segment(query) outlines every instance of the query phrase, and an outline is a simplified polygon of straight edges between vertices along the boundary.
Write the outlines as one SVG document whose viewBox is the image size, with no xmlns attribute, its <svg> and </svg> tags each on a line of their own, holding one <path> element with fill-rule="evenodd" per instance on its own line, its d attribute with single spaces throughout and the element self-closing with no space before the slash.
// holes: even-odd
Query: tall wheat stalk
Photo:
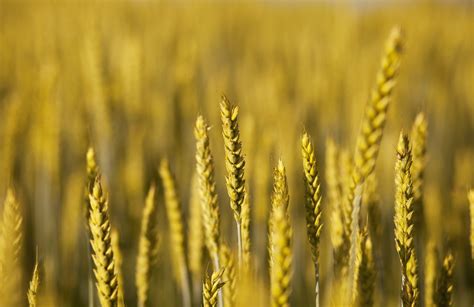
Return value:
<svg viewBox="0 0 474 307">
<path fill-rule="evenodd" d="M 92 257 L 94 265 L 94 273 L 96 280 L 96 286 L 100 302 L 102 306 L 118 306 L 118 279 L 116 274 L 114 254 L 111 241 L 111 228 L 108 209 L 108 200 L 106 195 L 104 195 L 99 176 L 95 179 L 92 191 L 89 195 L 90 210 L 89 215 L 90 242 L 92 249 Z"/>
<path fill-rule="evenodd" d="M 157 255 L 157 226 L 155 194 L 156 189 L 154 183 L 150 187 L 146 198 L 142 216 L 139 241 L 136 263 L 135 279 L 137 290 L 138 306 L 143 307 L 148 306 L 149 297 L 148 297 L 150 285 L 150 280 L 153 264 L 155 263 Z"/>
<path fill-rule="evenodd" d="M 303 161 L 304 179 L 306 191 L 306 224 L 308 239 L 311 249 L 315 275 L 315 303 L 316 307 L 319 307 L 319 252 L 320 238 L 322 226 L 321 218 L 322 216 L 321 203 L 322 197 L 319 176 L 316 166 L 316 160 L 313 146 L 310 138 L 308 134 L 304 133 L 301 140 L 301 146 Z"/>
<path fill-rule="evenodd" d="M 417 261 L 415 256 L 414 235 L 414 220 L 413 185 L 411 175 L 411 166 L 412 162 L 411 149 L 407 135 L 401 132 L 397 148 L 397 159 L 395 169 L 395 184 L 396 188 L 395 203 L 395 215 L 394 219 L 395 227 L 395 238 L 396 248 L 400 259 L 402 275 L 401 294 L 402 306 L 419 306 L 419 300 Z"/>
<path fill-rule="evenodd" d="M 168 217 L 170 241 L 175 274 L 177 279 L 180 283 L 182 292 L 183 306 L 187 307 L 191 307 L 191 289 L 187 262 L 186 259 L 186 242 L 183 216 L 179 199 L 177 193 L 176 181 L 171 172 L 168 160 L 164 159 L 160 162 L 159 172 L 164 188 L 166 212 Z"/>
<path fill-rule="evenodd" d="M 249 213 L 249 208 L 242 208 L 249 205 L 248 198 L 246 195 L 246 190 L 244 174 L 245 162 L 242 151 L 242 147 L 238 122 L 238 106 L 232 105 L 226 97 L 222 95 L 222 100 L 220 105 L 222 126 L 222 133 L 224 141 L 225 155 L 225 164 L 227 172 L 226 181 L 227 190 L 230 200 L 230 207 L 232 208 L 237 228 L 238 253 L 239 267 L 244 266 L 248 268 L 250 256 L 249 257 L 250 237 L 248 227 L 242 227 L 242 222 L 249 223 L 250 216 Z M 245 237 L 245 250 L 244 248 L 243 237 Z M 247 215 L 245 217 L 241 216 L 243 212 Z M 243 231 L 247 232 L 244 235 Z"/>
</svg>

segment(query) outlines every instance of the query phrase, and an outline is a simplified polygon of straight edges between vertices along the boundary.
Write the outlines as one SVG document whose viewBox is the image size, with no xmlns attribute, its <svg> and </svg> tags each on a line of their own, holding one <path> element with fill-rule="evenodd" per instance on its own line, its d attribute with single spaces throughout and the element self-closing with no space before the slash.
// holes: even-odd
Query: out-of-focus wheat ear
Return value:
<svg viewBox="0 0 474 307">
<path fill-rule="evenodd" d="M 291 293 L 292 267 L 292 252 L 291 248 L 292 234 L 292 230 L 287 209 L 283 203 L 275 203 L 271 217 L 273 221 L 271 229 L 272 233 L 271 261 L 270 270 L 271 306 L 289 306 L 289 301 Z"/>
<path fill-rule="evenodd" d="M 94 273 L 96 280 L 96 285 L 100 302 L 102 306 L 118 306 L 118 280 L 115 267 L 116 263 L 111 241 L 111 228 L 108 209 L 108 200 L 106 195 L 104 195 L 100 179 L 100 175 L 95 179 L 92 191 L 89 195 L 90 211 L 89 218 L 90 240 L 93 263 L 94 263 Z"/>
<path fill-rule="evenodd" d="M 352 292 L 353 298 L 353 306 L 368 307 L 373 306 L 373 296 L 375 284 L 376 271 L 370 234 L 366 227 L 359 232 L 355 271 L 354 288 Z"/>
<path fill-rule="evenodd" d="M 117 277 L 118 287 L 118 307 L 124 306 L 124 286 L 122 268 L 123 259 L 122 254 L 120 248 L 120 240 L 118 230 L 112 227 L 111 237 L 111 241 L 112 247 L 114 253 L 115 265 L 115 272 Z"/>
<path fill-rule="evenodd" d="M 449 307 L 453 305 L 453 293 L 454 287 L 453 283 L 454 265 L 454 257 L 452 251 L 448 250 L 443 260 L 443 261 L 437 282 L 437 287 L 435 297 L 435 302 L 436 306 L 445 306 Z"/>
<path fill-rule="evenodd" d="M 7 191 L 3 207 L 3 211 L 0 234 L 0 263 L 2 266 L 2 272 L 0 279 L 3 281 L 0 287 L 0 302 L 5 306 L 22 306 L 22 297 L 25 294 L 21 294 L 22 288 L 23 273 L 22 269 L 23 251 L 23 221 L 21 205 L 11 187 Z"/>
<path fill-rule="evenodd" d="M 403 306 L 419 306 L 418 273 L 415 254 L 414 239 L 414 211 L 413 194 L 411 174 L 411 168 L 412 160 L 410 143 L 407 135 L 401 132 L 397 148 L 397 157 L 395 169 L 395 185 L 396 189 L 395 200 L 395 215 L 394 219 L 395 229 L 395 237 L 396 249 L 400 259 L 402 275 L 401 298 Z"/>
<path fill-rule="evenodd" d="M 344 201 L 347 202 L 345 206 L 351 208 L 351 214 L 347 214 L 345 223 L 352 226 L 346 231 L 345 236 L 351 239 L 350 260 L 350 273 L 353 274 L 354 268 L 356 239 L 359 226 L 361 199 L 362 188 L 366 177 L 372 173 L 375 167 L 380 145 L 387 116 L 387 111 L 391 98 L 391 94 L 396 82 L 396 78 L 399 69 L 402 49 L 402 35 L 400 27 L 394 27 L 391 32 L 386 44 L 384 54 L 381 61 L 381 66 L 376 77 L 376 84 L 371 93 L 370 99 L 366 105 L 359 133 L 357 137 L 354 158 L 354 167 L 352 173 L 352 181 L 347 196 Z M 350 282 L 354 281 L 351 275 Z"/>
<path fill-rule="evenodd" d="M 150 280 L 153 264 L 155 263 L 157 254 L 157 219 L 156 214 L 157 210 L 155 198 L 155 191 L 156 189 L 154 184 L 152 184 L 149 189 L 145 202 L 145 205 L 143 209 L 140 232 L 138 251 L 135 272 L 138 302 L 138 306 L 143 307 L 148 305 L 148 295 L 150 284 Z"/>
<path fill-rule="evenodd" d="M 210 148 L 208 133 L 209 127 L 202 116 L 198 116 L 194 131 L 196 142 L 196 169 L 198 174 L 201 200 L 201 210 L 205 234 L 205 243 L 214 266 L 214 271 L 219 271 L 220 268 L 219 263 L 220 225 L 220 215 L 217 196 L 216 185 L 214 175 L 214 163 Z"/>
<path fill-rule="evenodd" d="M 224 270 L 222 278 L 226 282 L 226 286 L 223 290 L 224 304 L 225 307 L 230 307 L 235 306 L 236 302 L 236 293 L 237 280 L 234 256 L 230 248 L 226 244 L 222 243 L 221 246 L 220 253 L 221 265 Z"/>
<path fill-rule="evenodd" d="M 244 176 L 245 162 L 242 151 L 242 147 L 238 122 L 238 106 L 232 105 L 227 98 L 223 94 L 220 105 L 222 126 L 222 133 L 224 141 L 225 155 L 225 164 L 227 172 L 226 181 L 227 190 L 230 200 L 230 205 L 233 211 L 235 220 L 237 225 L 238 253 L 239 267 L 241 267 L 243 261 L 242 226 L 242 208 L 245 204 L 246 192 L 245 180 Z"/>
<path fill-rule="evenodd" d="M 171 172 L 168 160 L 164 159 L 160 162 L 159 172 L 164 189 L 166 210 L 169 226 L 170 242 L 175 275 L 176 280 L 180 282 L 183 302 L 182 301 L 183 306 L 187 307 L 191 306 L 191 291 L 188 268 L 186 258 L 186 242 L 182 211 L 180 201 L 177 192 L 176 182 L 174 177 Z"/>
<path fill-rule="evenodd" d="M 304 133 L 301 140 L 301 146 L 306 194 L 306 224 L 308 239 L 311 249 L 315 273 L 315 305 L 319 307 L 319 252 L 320 238 L 322 226 L 321 216 L 322 217 L 321 201 L 322 199 L 319 175 L 317 170 L 316 159 L 312 142 L 308 134 Z"/>
<path fill-rule="evenodd" d="M 37 298 L 38 290 L 40 282 L 40 275 L 39 270 L 38 255 L 36 255 L 35 264 L 32 277 L 30 281 L 28 290 L 27 294 L 28 302 L 30 307 L 36 307 L 37 305 Z"/>
<path fill-rule="evenodd" d="M 468 193 L 469 208 L 470 214 L 470 235 L 471 253 L 471 258 L 474 262 L 474 189 L 470 189 Z"/>
<path fill-rule="evenodd" d="M 433 241 L 429 241 L 426 246 L 425 268 L 424 273 L 425 306 L 435 306 L 434 302 L 436 290 L 437 275 L 439 270 L 438 256 L 438 252 L 436 246 Z"/>
<path fill-rule="evenodd" d="M 223 272 L 224 274 L 224 269 L 220 270 L 212 273 L 212 275 L 206 277 L 203 283 L 202 292 L 203 307 L 217 307 L 219 289 L 220 290 L 224 286 L 225 282 L 222 282 Z"/>
<path fill-rule="evenodd" d="M 248 193 L 246 193 L 244 201 L 242 205 L 241 218 L 241 227 L 242 249 L 242 264 L 244 271 L 249 271 L 251 264 L 251 244 L 250 221 L 251 216 L 250 207 L 250 201 Z"/>
<path fill-rule="evenodd" d="M 201 289 L 202 283 L 201 281 L 203 256 L 204 240 L 203 227 L 201 215 L 201 209 L 199 185 L 197 175 L 194 171 L 191 182 L 189 205 L 188 232 L 188 239 L 187 244 L 189 269 L 193 280 L 193 297 L 195 302 L 201 299 L 202 293 Z"/>
<path fill-rule="evenodd" d="M 426 161 L 427 131 L 428 125 L 425 117 L 423 113 L 419 113 L 415 119 L 411 131 L 412 156 L 413 160 L 411 168 L 413 187 L 413 193 L 415 208 L 415 225 L 416 229 L 419 233 L 424 229 L 423 210 L 423 184 Z"/>
</svg>

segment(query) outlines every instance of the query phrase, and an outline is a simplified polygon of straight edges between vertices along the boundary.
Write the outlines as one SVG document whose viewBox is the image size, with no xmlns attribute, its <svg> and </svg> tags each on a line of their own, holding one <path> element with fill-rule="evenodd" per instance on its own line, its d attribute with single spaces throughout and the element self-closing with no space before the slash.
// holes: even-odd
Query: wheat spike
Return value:
<svg viewBox="0 0 474 307">
<path fill-rule="evenodd" d="M 292 276 L 291 267 L 292 263 L 291 244 L 291 240 L 292 232 L 288 215 L 284 207 L 285 206 L 277 206 L 272 214 L 273 224 L 272 230 L 273 232 L 272 239 L 273 243 L 272 250 L 271 281 L 271 305 L 275 307 L 278 306 L 289 306 L 289 299 L 291 292 L 291 282 Z"/>
<path fill-rule="evenodd" d="M 244 270 L 249 270 L 251 261 L 251 244 L 250 221 L 250 214 L 251 216 L 250 207 L 250 202 L 248 193 L 245 197 L 244 202 L 242 206 L 241 217 L 241 227 L 242 249 L 242 263 Z"/>
<path fill-rule="evenodd" d="M 114 254 L 111 242 L 111 228 L 108 210 L 108 201 L 106 196 L 103 192 L 99 176 L 95 179 L 92 191 L 89 195 L 90 211 L 89 218 L 90 242 L 92 249 L 92 257 L 94 265 L 94 272 L 96 280 L 96 285 L 100 302 L 102 306 L 118 306 L 118 283 L 115 266 L 115 261 Z"/>
<path fill-rule="evenodd" d="M 208 133 L 209 127 L 202 116 L 198 116 L 196 123 L 194 132 L 196 140 L 196 163 L 200 189 L 202 217 L 205 233 L 205 243 L 214 264 L 214 271 L 219 271 L 220 218 L 217 196 L 216 186 L 214 178 L 214 168 L 212 154 L 211 155 Z"/>
<path fill-rule="evenodd" d="M 425 306 L 434 306 L 434 302 L 436 290 L 436 283 L 439 264 L 438 263 L 438 252 L 436 247 L 433 241 L 429 241 L 427 245 L 426 252 L 425 264 L 424 277 L 425 299 Z"/>
<path fill-rule="evenodd" d="M 124 306 L 124 286 L 122 268 L 123 259 L 119 243 L 120 243 L 119 234 L 116 228 L 112 228 L 111 237 L 111 242 L 114 255 L 115 263 L 115 272 L 117 277 L 118 287 L 118 307 Z"/>
<path fill-rule="evenodd" d="M 441 307 L 449 307 L 453 305 L 452 297 L 454 288 L 453 284 L 454 262 L 454 257 L 452 251 L 448 250 L 443 260 L 443 261 L 437 282 L 437 287 L 435 297 L 435 302 L 436 306 Z"/>
<path fill-rule="evenodd" d="M 304 179 L 306 190 L 306 223 L 308 239 L 311 248 L 315 274 L 315 294 L 316 306 L 319 306 L 319 248 L 322 225 L 321 219 L 322 215 L 321 204 L 322 197 L 321 194 L 319 176 L 316 166 L 316 160 L 313 146 L 310 138 L 308 134 L 304 133 L 301 141 L 303 161 Z"/>
<path fill-rule="evenodd" d="M 370 175 L 374 170 L 384 129 L 387 113 L 392 91 L 395 85 L 395 81 L 400 63 L 400 59 L 402 48 L 402 37 L 400 27 L 394 27 L 391 32 L 385 47 L 385 52 L 382 58 L 381 67 L 376 77 L 376 86 L 372 91 L 370 99 L 366 106 L 359 133 L 356 142 L 356 147 L 354 157 L 354 167 L 352 173 L 352 181 L 345 200 L 345 207 L 350 208 L 345 215 L 345 224 L 351 226 L 345 229 L 345 237 L 350 238 L 351 244 L 349 262 L 351 267 L 349 271 L 353 274 L 353 267 L 355 256 L 356 236 L 358 232 L 360 208 L 362 188 L 366 177 Z"/>
<path fill-rule="evenodd" d="M 249 206 L 249 201 L 245 202 L 246 194 L 245 178 L 244 177 L 245 162 L 242 150 L 242 145 L 240 139 L 240 134 L 238 122 L 238 114 L 239 108 L 230 103 L 226 96 L 222 96 L 220 107 L 221 113 L 222 129 L 222 133 L 224 141 L 225 155 L 225 164 L 227 172 L 226 181 L 227 190 L 230 200 L 230 205 L 233 211 L 235 220 L 237 225 L 239 266 L 242 266 L 243 257 L 242 234 L 242 206 Z M 251 238 L 247 235 L 245 235 L 248 241 Z M 249 219 L 248 215 L 246 218 Z"/>
<path fill-rule="evenodd" d="M 395 184 L 396 188 L 395 205 L 395 216 L 394 220 L 395 226 L 395 238 L 396 248 L 400 259 L 402 275 L 401 298 L 404 306 L 416 306 L 419 304 L 418 281 L 417 267 L 415 254 L 414 241 L 414 210 L 413 195 L 411 173 L 410 171 L 412 162 L 411 153 L 411 149 L 407 135 L 401 132 L 397 148 L 397 159 L 395 169 Z"/>
<path fill-rule="evenodd" d="M 353 295 L 353 306 L 369 307 L 373 305 L 373 296 L 375 284 L 375 275 L 376 275 L 374 258 L 373 255 L 372 242 L 367 228 L 364 228 L 359 232 L 355 271 L 355 275 L 354 288 L 352 293 Z"/>
<path fill-rule="evenodd" d="M 138 251 L 136 262 L 136 270 L 135 272 L 138 302 L 138 306 L 142 307 L 147 306 L 148 300 L 148 295 L 150 284 L 149 285 L 152 267 L 156 260 L 157 252 L 157 230 L 156 211 L 157 211 L 155 199 L 155 186 L 153 183 L 149 190 L 146 198 L 142 216 L 140 233 Z"/>
<path fill-rule="evenodd" d="M 411 171 L 413 184 L 413 193 L 415 208 L 415 223 L 417 231 L 421 231 L 424 224 L 423 217 L 424 216 L 423 209 L 423 180 L 426 161 L 427 125 L 426 119 L 423 113 L 419 113 L 416 118 L 411 129 L 412 155 L 413 162 L 411 167 Z"/>
<path fill-rule="evenodd" d="M 236 274 L 234 256 L 230 248 L 225 244 L 221 244 L 220 257 L 221 261 L 221 265 L 224 270 L 222 277 L 225 282 L 226 282 L 226 286 L 223 290 L 224 306 L 229 307 L 235 306 L 236 300 L 236 291 L 237 278 Z"/>
<path fill-rule="evenodd" d="M 223 287 L 225 283 L 221 281 L 224 270 L 222 269 L 218 271 L 213 272 L 211 276 L 206 276 L 203 285 L 203 291 L 202 297 L 203 295 L 203 307 L 217 307 L 219 289 Z"/>
<path fill-rule="evenodd" d="M 474 189 L 470 189 L 468 193 L 469 208 L 470 214 L 470 235 L 471 253 L 471 259 L 474 260 Z"/>
<path fill-rule="evenodd" d="M 37 297 L 40 280 L 39 269 L 38 256 L 36 256 L 35 263 L 35 264 L 32 277 L 30 281 L 28 290 L 27 295 L 28 302 L 30 307 L 36 307 L 37 305 Z"/>
<path fill-rule="evenodd" d="M 4 202 L 2 220 L 0 223 L 1 228 L 0 233 L 0 263 L 2 266 L 2 270 L 0 278 L 2 282 L 2 286 L 0 286 L 0 302 L 6 306 L 19 306 L 22 299 L 20 295 L 22 287 L 22 275 L 23 239 L 23 219 L 21 211 L 21 206 L 15 195 L 13 188 L 8 188 Z"/>
<path fill-rule="evenodd" d="M 183 306 L 191 306 L 191 292 L 189 280 L 189 274 L 186 259 L 186 252 L 185 231 L 183 223 L 183 217 L 180 202 L 177 193 L 176 183 L 169 166 L 168 160 L 164 159 L 160 162 L 159 173 L 163 183 L 165 198 L 165 203 L 169 226 L 170 241 L 175 274 L 177 279 L 181 284 L 181 289 L 183 297 Z"/>
</svg>

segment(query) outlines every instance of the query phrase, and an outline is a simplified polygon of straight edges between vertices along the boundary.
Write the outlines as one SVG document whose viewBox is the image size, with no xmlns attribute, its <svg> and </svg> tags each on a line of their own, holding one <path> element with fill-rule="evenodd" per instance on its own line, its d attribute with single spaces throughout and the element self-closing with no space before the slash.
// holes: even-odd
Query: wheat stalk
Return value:
<svg viewBox="0 0 474 307">
<path fill-rule="evenodd" d="M 167 160 L 163 159 L 160 164 L 159 172 L 164 188 L 166 212 L 168 217 L 169 227 L 170 241 L 175 274 L 177 279 L 181 284 L 181 289 L 183 297 L 183 307 L 191 306 L 191 292 L 188 268 L 186 260 L 186 251 L 185 232 L 183 222 L 183 216 L 181 211 L 181 207 L 179 199 L 177 195 L 177 190 L 175 180 L 172 174 Z"/>
<path fill-rule="evenodd" d="M 236 274 L 234 256 L 230 248 L 225 244 L 221 244 L 220 255 L 221 265 L 224 270 L 222 277 L 225 282 L 226 282 L 226 286 L 223 290 L 224 306 L 229 307 L 235 306 L 236 300 L 236 291 L 237 278 Z"/>
<path fill-rule="evenodd" d="M 203 228 L 201 214 L 201 209 L 198 178 L 196 173 L 194 171 L 191 181 L 189 207 L 188 230 L 188 237 L 187 244 L 189 269 L 193 279 L 193 297 L 196 298 L 201 296 L 201 285 L 202 265 L 204 241 Z"/>
<path fill-rule="evenodd" d="M 471 259 L 474 260 L 474 189 L 470 189 L 468 193 L 469 208 L 470 214 L 470 235 L 471 253 Z"/>
<path fill-rule="evenodd" d="M 157 253 L 157 236 L 156 229 L 157 231 L 156 211 L 157 211 L 155 199 L 155 184 L 151 185 L 146 198 L 142 216 L 139 240 L 138 252 L 136 262 L 135 280 L 137 289 L 138 306 L 143 307 L 148 305 L 148 295 L 150 284 L 150 279 L 152 267 L 156 259 Z"/>
<path fill-rule="evenodd" d="M 2 270 L 0 278 L 2 282 L 2 286 L 0 286 L 0 302 L 7 306 L 17 306 L 21 305 L 21 299 L 20 295 L 22 287 L 22 275 L 23 239 L 23 222 L 22 211 L 20 203 L 17 199 L 12 188 L 8 188 L 4 202 L 2 219 L 0 223 L 1 228 L 0 233 L 0 263 L 2 266 Z"/>
<path fill-rule="evenodd" d="M 220 290 L 224 285 L 226 283 L 221 281 L 224 271 L 223 269 L 218 271 L 213 272 L 211 276 L 206 276 L 203 285 L 203 307 L 217 307 L 219 289 Z"/>
<path fill-rule="evenodd" d="M 404 306 L 416 306 L 419 304 L 418 281 L 417 267 L 415 254 L 414 239 L 414 209 L 411 173 L 411 163 L 412 165 L 411 151 L 408 136 L 402 132 L 397 147 L 397 159 L 395 169 L 395 183 L 396 187 L 395 208 L 395 216 L 394 220 L 395 226 L 395 239 L 396 247 L 400 260 L 402 272 L 401 299 Z"/>
<path fill-rule="evenodd" d="M 37 298 L 38 290 L 40 282 L 39 268 L 38 259 L 38 255 L 36 255 L 35 264 L 32 277 L 30 282 L 28 290 L 27 295 L 28 302 L 30 307 L 36 307 L 37 305 Z"/>
<path fill-rule="evenodd" d="M 210 149 L 208 133 L 209 127 L 202 116 L 198 116 L 196 123 L 194 132 L 196 140 L 196 164 L 199 181 L 201 200 L 201 204 L 202 216 L 205 233 L 205 243 L 214 264 L 214 271 L 219 271 L 219 267 L 220 221 L 220 216 L 217 198 L 216 186 L 214 178 L 214 168 L 212 155 Z"/>
<path fill-rule="evenodd" d="M 90 241 L 92 249 L 92 257 L 94 265 L 94 272 L 96 280 L 96 286 L 100 302 L 102 306 L 118 306 L 118 283 L 115 266 L 115 261 L 114 254 L 111 242 L 111 228 L 108 210 L 108 201 L 106 196 L 103 192 L 99 176 L 95 179 L 92 191 L 89 195 L 90 210 L 89 217 Z"/>
<path fill-rule="evenodd" d="M 238 250 L 239 268 L 243 265 L 244 252 L 242 240 L 244 235 L 242 233 L 243 229 L 242 224 L 242 207 L 249 205 L 248 198 L 246 202 L 246 190 L 244 174 L 245 162 L 242 150 L 242 145 L 240 139 L 240 133 L 238 123 L 238 106 L 232 105 L 226 97 L 222 96 L 221 104 L 220 104 L 222 127 L 222 133 L 224 141 L 225 155 L 225 164 L 227 172 L 226 181 L 227 190 L 230 200 L 230 205 L 233 211 L 237 227 Z M 245 218 L 247 224 L 250 218 L 249 213 Z M 245 234 L 246 240 L 250 240 L 249 233 Z M 246 255 L 245 258 L 248 261 L 250 255 Z M 245 208 L 246 214 L 249 208 Z M 249 231 L 248 226 L 244 230 Z M 248 268 L 248 262 L 244 265 Z M 247 254 L 250 249 L 246 249 Z"/>
<path fill-rule="evenodd" d="M 306 190 L 306 224 L 308 239 L 311 249 L 315 273 L 315 305 L 319 307 L 319 252 L 320 238 L 322 226 L 321 217 L 322 217 L 321 202 L 322 198 L 318 171 L 316 167 L 316 160 L 313 146 L 310 138 L 308 134 L 304 133 L 301 140 L 301 146 L 303 161 L 304 179 Z"/>
<path fill-rule="evenodd" d="M 375 278 L 376 274 L 375 265 L 373 254 L 372 243 L 369 231 L 365 228 L 359 232 L 355 271 L 354 288 L 352 292 L 353 298 L 353 306 L 361 306 L 368 307 L 373 306 L 373 296 L 375 284 Z"/>
<path fill-rule="evenodd" d="M 270 217 L 270 234 L 269 238 L 270 244 L 270 271 L 271 305 L 275 307 L 278 306 L 289 306 L 289 299 L 291 292 L 292 266 L 292 256 L 291 247 L 292 229 L 290 223 L 288 208 L 289 204 L 289 199 L 285 167 L 280 159 L 274 173 L 274 184 L 272 202 L 272 207 Z"/>
<path fill-rule="evenodd" d="M 423 216 L 424 216 L 423 209 L 423 187 L 424 173 L 426 162 L 427 122 L 423 113 L 419 113 L 415 119 L 411 130 L 412 152 L 412 156 L 413 162 L 411 167 L 411 171 L 413 184 L 413 193 L 415 208 L 415 223 L 417 231 L 421 231 L 424 225 Z"/>
<path fill-rule="evenodd" d="M 424 273 L 425 306 L 434 306 L 434 302 L 436 290 L 436 285 L 438 269 L 439 264 L 438 263 L 438 252 L 436 247 L 433 241 L 429 241 L 426 246 L 425 268 Z"/>
</svg>

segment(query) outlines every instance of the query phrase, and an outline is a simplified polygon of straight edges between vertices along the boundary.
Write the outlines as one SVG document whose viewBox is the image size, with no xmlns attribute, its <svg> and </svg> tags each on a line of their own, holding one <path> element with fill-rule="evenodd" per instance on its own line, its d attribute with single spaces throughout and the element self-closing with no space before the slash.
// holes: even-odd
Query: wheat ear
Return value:
<svg viewBox="0 0 474 307">
<path fill-rule="evenodd" d="M 407 135 L 401 132 L 397 148 L 397 159 L 395 169 L 395 184 L 396 188 L 395 203 L 395 216 L 394 220 L 395 226 L 395 237 L 396 249 L 400 259 L 402 274 L 401 297 L 403 306 L 416 306 L 419 304 L 418 281 L 417 265 L 416 261 L 414 243 L 414 215 L 413 188 L 410 169 L 412 164 L 411 149 Z"/>
<path fill-rule="evenodd" d="M 202 116 L 198 116 L 196 123 L 194 132 L 196 140 L 196 160 L 197 172 L 199 180 L 202 216 L 205 233 L 205 243 L 211 258 L 214 264 L 214 271 L 219 271 L 220 216 L 218 204 L 216 186 L 214 176 L 214 170 L 213 159 L 210 148 L 208 133 L 209 127 Z"/>
<path fill-rule="evenodd" d="M 115 263 L 115 272 L 117 277 L 118 287 L 118 296 L 117 294 L 118 302 L 118 306 L 121 307 L 125 306 L 124 303 L 124 286 L 122 268 L 123 259 L 122 254 L 120 248 L 120 240 L 118 230 L 112 227 L 111 238 L 111 242 L 114 255 Z"/>
<path fill-rule="evenodd" d="M 226 283 L 221 281 L 224 270 L 222 269 L 218 271 L 213 272 L 211 276 L 206 276 L 203 285 L 203 291 L 202 297 L 203 303 L 203 307 L 217 307 L 219 289 L 220 290 L 224 285 Z"/>
<path fill-rule="evenodd" d="M 243 263 L 243 257 L 244 250 L 242 241 L 243 237 L 242 216 L 243 206 L 248 206 L 249 202 L 245 201 L 246 195 L 246 190 L 244 174 L 245 162 L 243 154 L 238 123 L 238 106 L 232 105 L 226 97 L 222 96 L 221 104 L 220 104 L 222 127 L 225 151 L 225 164 L 227 172 L 226 181 L 227 190 L 230 200 L 230 205 L 233 211 L 237 227 L 238 250 L 239 268 Z M 249 234 L 245 234 L 246 240 L 250 239 Z M 245 257 L 248 262 L 249 255 L 246 255 Z M 245 218 L 249 220 L 249 214 Z M 248 254 L 249 249 L 245 250 Z M 244 230 L 248 231 L 248 227 Z M 248 268 L 248 263 L 245 264 Z"/>
<path fill-rule="evenodd" d="M 471 253 L 471 259 L 474 260 L 474 189 L 470 189 L 468 193 L 469 208 L 470 214 L 470 235 Z"/>
<path fill-rule="evenodd" d="M 443 260 L 443 261 L 437 282 L 437 286 L 435 298 L 435 302 L 436 306 L 450 307 L 454 304 L 452 298 L 454 286 L 453 285 L 454 263 L 454 257 L 452 251 L 448 250 Z"/>
<path fill-rule="evenodd" d="M 22 289 L 22 272 L 23 242 L 23 220 L 20 202 L 18 201 L 12 188 L 8 188 L 4 203 L 0 234 L 0 263 L 2 266 L 2 273 L 0 277 L 2 284 L 0 287 L 0 302 L 7 306 L 20 306 L 22 300 L 19 289 Z"/>
<path fill-rule="evenodd" d="M 281 160 L 279 160 L 278 165 L 274 173 L 274 188 L 272 200 L 272 212 L 270 216 L 270 232 L 271 230 L 270 251 L 271 255 L 270 260 L 271 306 L 289 306 L 289 299 L 291 292 L 292 266 L 292 255 L 291 246 L 292 230 L 290 222 L 288 209 L 289 203 L 289 199 L 285 169 Z"/>
<path fill-rule="evenodd" d="M 373 254 L 372 243 L 369 231 L 365 228 L 359 232 L 355 271 L 354 288 L 352 292 L 353 296 L 353 306 L 368 307 L 373 306 L 373 296 L 375 284 L 375 278 L 376 274 L 375 265 Z"/>
<path fill-rule="evenodd" d="M 94 265 L 94 272 L 96 280 L 96 286 L 100 302 L 102 306 L 118 306 L 118 281 L 115 268 L 115 261 L 114 254 L 111 242 L 111 228 L 108 210 L 108 200 L 103 191 L 99 176 L 95 179 L 92 191 L 89 195 L 90 210 L 89 217 L 90 241 L 92 249 L 92 257 Z"/>
<path fill-rule="evenodd" d="M 424 224 L 423 215 L 424 217 L 423 208 L 423 180 L 426 161 L 427 126 L 427 122 L 423 113 L 419 113 L 415 119 L 411 130 L 412 152 L 413 163 L 412 164 L 411 169 L 413 185 L 413 193 L 415 208 L 415 224 L 418 231 L 422 231 Z"/>
<path fill-rule="evenodd" d="M 322 198 L 318 170 L 317 172 L 316 160 L 313 146 L 310 138 L 308 134 L 304 133 L 301 140 L 301 148 L 303 160 L 304 179 L 306 190 L 306 224 L 308 239 L 311 249 L 315 273 L 315 303 L 316 307 L 319 307 L 319 252 L 320 238 L 322 226 L 321 217 L 322 217 L 321 202 Z"/>
<path fill-rule="evenodd" d="M 221 265 L 224 270 L 224 272 L 222 276 L 224 281 L 226 282 L 226 286 L 223 290 L 224 304 L 225 307 L 230 307 L 235 306 L 236 302 L 236 293 L 237 280 L 234 256 L 230 248 L 225 244 L 221 244 L 220 257 L 221 261 Z"/>
<path fill-rule="evenodd" d="M 166 210 L 169 226 L 170 242 L 175 272 L 177 280 L 180 282 L 183 299 L 183 306 L 187 307 L 191 305 L 191 291 L 188 268 L 186 260 L 186 248 L 185 231 L 183 223 L 183 216 L 179 199 L 177 195 L 176 181 L 172 174 L 167 160 L 163 159 L 160 164 L 159 172 L 164 188 Z"/>
<path fill-rule="evenodd" d="M 36 255 L 35 262 L 35 264 L 32 277 L 30 281 L 28 290 L 27 295 L 28 302 L 30 307 L 36 307 L 37 305 L 37 298 L 38 290 L 40 282 L 39 267 L 38 259 L 38 255 Z"/>
<path fill-rule="evenodd" d="M 153 184 L 148 191 L 143 210 L 141 224 L 138 251 L 136 262 L 136 270 L 135 272 L 138 302 L 138 306 L 143 307 L 148 305 L 148 295 L 150 284 L 150 278 L 153 264 L 156 260 L 157 252 L 157 230 L 156 211 L 157 211 L 155 199 L 155 185 Z"/>
</svg>

